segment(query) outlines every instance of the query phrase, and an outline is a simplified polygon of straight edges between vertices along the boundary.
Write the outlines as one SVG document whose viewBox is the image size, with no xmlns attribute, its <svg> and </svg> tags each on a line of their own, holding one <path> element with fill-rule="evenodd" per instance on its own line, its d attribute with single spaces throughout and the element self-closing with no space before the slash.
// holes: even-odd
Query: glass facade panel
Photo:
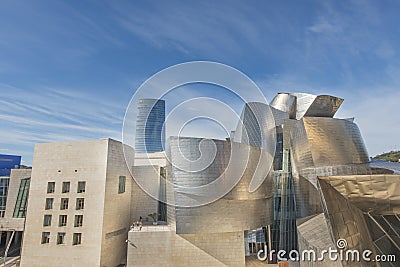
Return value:
<svg viewBox="0 0 400 267">
<path fill-rule="evenodd" d="M 26 179 L 21 179 L 20 186 L 18 193 L 13 215 L 14 218 L 25 218 L 26 214 L 28 196 L 29 192 L 30 180 L 30 178 L 24 178 Z"/>
<path fill-rule="evenodd" d="M 4 178 L 0 178 L 0 217 L 4 217 L 6 208 L 7 196 L 8 191 L 9 179 L 8 177 Z"/>
<path fill-rule="evenodd" d="M 119 182 L 118 193 L 123 193 L 125 192 L 125 188 L 126 178 L 125 176 L 120 176 L 119 178 Z"/>
<path fill-rule="evenodd" d="M 163 126 L 165 119 L 165 101 L 157 99 L 140 99 L 138 105 L 137 119 L 136 124 L 135 147 L 135 152 L 140 153 L 144 153 L 159 152 L 163 151 L 165 136 L 164 138 Z"/>
</svg>

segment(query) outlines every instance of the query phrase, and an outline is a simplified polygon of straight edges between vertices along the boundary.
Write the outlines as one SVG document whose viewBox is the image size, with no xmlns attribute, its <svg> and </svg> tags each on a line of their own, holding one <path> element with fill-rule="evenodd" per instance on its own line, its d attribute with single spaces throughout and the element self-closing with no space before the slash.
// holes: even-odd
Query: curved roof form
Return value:
<svg viewBox="0 0 400 267">
<path fill-rule="evenodd" d="M 271 102 L 270 106 L 274 108 L 288 113 L 290 118 L 293 119 L 296 117 L 296 97 L 292 95 L 289 93 L 278 93 Z"/>
<path fill-rule="evenodd" d="M 299 120 L 303 117 L 333 117 L 341 105 L 344 99 L 329 95 L 316 95 L 305 93 L 280 93 L 271 101 L 270 105 L 275 108 L 288 113 L 290 118 Z"/>
</svg>

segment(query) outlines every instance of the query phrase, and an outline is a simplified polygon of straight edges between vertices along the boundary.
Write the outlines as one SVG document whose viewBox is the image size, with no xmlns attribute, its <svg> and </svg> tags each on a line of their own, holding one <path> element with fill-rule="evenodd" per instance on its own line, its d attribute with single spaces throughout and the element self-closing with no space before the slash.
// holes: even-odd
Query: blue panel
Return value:
<svg viewBox="0 0 400 267">
<path fill-rule="evenodd" d="M 11 169 L 18 168 L 20 167 L 21 160 L 21 156 L 9 155 L 0 154 L 0 176 L 9 176 L 11 171 Z"/>
</svg>

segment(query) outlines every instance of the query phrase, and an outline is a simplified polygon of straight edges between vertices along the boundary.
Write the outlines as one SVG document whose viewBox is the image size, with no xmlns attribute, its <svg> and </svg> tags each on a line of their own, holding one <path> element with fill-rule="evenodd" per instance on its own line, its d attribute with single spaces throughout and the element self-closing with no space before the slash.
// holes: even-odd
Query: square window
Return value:
<svg viewBox="0 0 400 267">
<path fill-rule="evenodd" d="M 44 219 L 43 226 L 51 226 L 52 215 L 44 215 Z"/>
<path fill-rule="evenodd" d="M 78 185 L 77 193 L 84 193 L 85 191 L 86 182 L 84 181 L 80 181 L 79 180 Z"/>
<path fill-rule="evenodd" d="M 54 193 L 55 191 L 55 182 L 48 182 L 47 191 L 47 193 Z"/>
<path fill-rule="evenodd" d="M 82 227 L 83 223 L 83 215 L 75 215 L 75 218 L 74 227 Z"/>
<path fill-rule="evenodd" d="M 50 237 L 50 232 L 42 232 L 42 237 L 41 244 L 45 244 L 49 243 Z"/>
<path fill-rule="evenodd" d="M 67 215 L 59 215 L 59 226 L 61 227 L 65 227 L 67 224 Z"/>
<path fill-rule="evenodd" d="M 73 245 L 77 245 L 81 244 L 81 238 L 82 234 L 80 233 L 74 233 L 73 236 Z"/>
<path fill-rule="evenodd" d="M 53 209 L 53 206 L 54 198 L 46 198 L 45 210 L 49 210 Z"/>
<path fill-rule="evenodd" d="M 124 193 L 125 191 L 126 176 L 119 176 L 119 182 L 118 193 Z"/>
<path fill-rule="evenodd" d="M 84 209 L 84 198 L 77 198 L 76 201 L 76 210 L 80 210 Z"/>
<path fill-rule="evenodd" d="M 70 191 L 70 182 L 63 182 L 62 187 L 62 193 L 69 193 Z"/>
<path fill-rule="evenodd" d="M 61 202 L 60 209 L 63 210 L 68 209 L 68 205 L 69 199 L 67 198 L 61 198 Z"/>
<path fill-rule="evenodd" d="M 65 244 L 65 237 L 66 233 L 63 232 L 59 232 L 57 235 L 57 244 Z"/>
</svg>

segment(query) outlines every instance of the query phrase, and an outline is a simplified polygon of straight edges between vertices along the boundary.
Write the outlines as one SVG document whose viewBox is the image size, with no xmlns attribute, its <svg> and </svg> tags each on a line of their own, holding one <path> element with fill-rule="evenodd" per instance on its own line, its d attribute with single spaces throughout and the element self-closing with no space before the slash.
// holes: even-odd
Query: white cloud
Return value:
<svg viewBox="0 0 400 267">
<path fill-rule="evenodd" d="M 116 139 L 121 139 L 121 131 L 124 112 L 124 106 L 105 100 L 98 99 L 97 96 L 90 95 L 74 90 L 47 88 L 42 88 L 33 90 L 29 90 L 18 88 L 8 85 L 0 84 L 0 122 L 2 126 L 2 130 L 0 133 L 0 147 L 8 149 L 7 153 L 16 154 L 19 150 L 29 163 L 33 153 L 33 148 L 35 143 L 68 141 L 75 141 L 87 139 L 94 139 L 110 137 Z"/>
</svg>

